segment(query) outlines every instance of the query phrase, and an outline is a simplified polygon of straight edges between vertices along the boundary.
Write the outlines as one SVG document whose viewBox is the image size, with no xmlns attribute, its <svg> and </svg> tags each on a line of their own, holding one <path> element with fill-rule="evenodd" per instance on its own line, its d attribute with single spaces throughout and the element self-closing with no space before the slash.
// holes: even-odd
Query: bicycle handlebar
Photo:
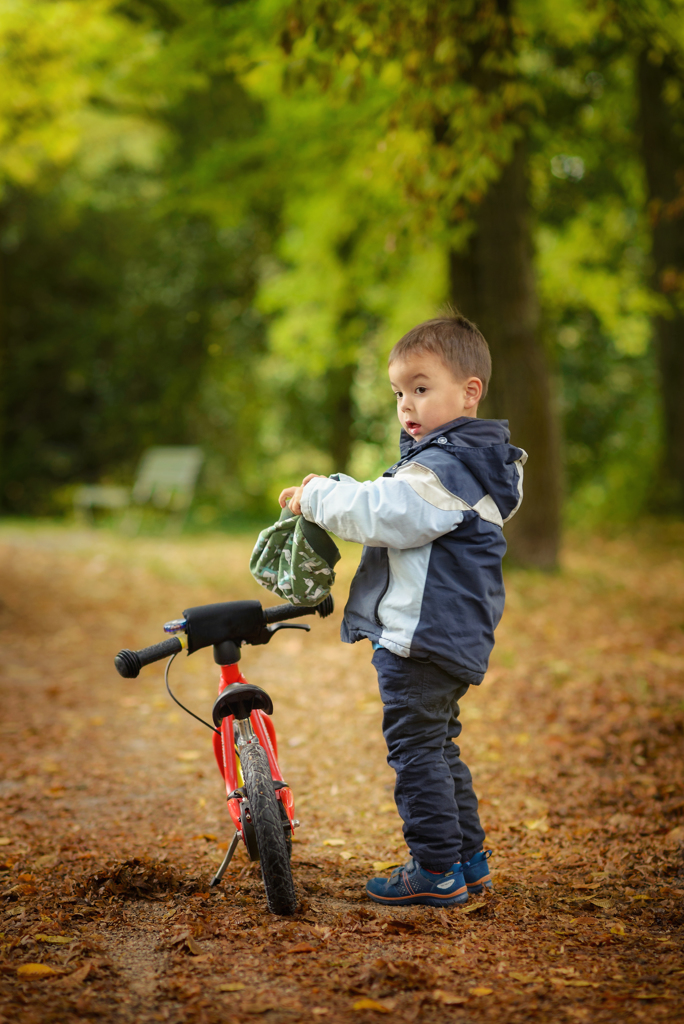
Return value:
<svg viewBox="0 0 684 1024">
<path fill-rule="evenodd" d="M 183 648 L 181 640 L 176 636 L 138 651 L 123 650 L 115 657 L 115 666 L 119 674 L 125 678 L 137 678 L 142 667 L 180 652 Z"/>
<path fill-rule="evenodd" d="M 263 608 L 258 601 L 229 602 L 188 609 L 184 612 L 187 637 L 187 643 L 174 636 L 156 644 L 138 651 L 123 650 L 115 657 L 115 667 L 123 678 L 137 678 L 142 667 L 178 653 L 187 646 L 188 653 L 229 640 L 234 640 L 239 647 L 241 643 L 256 645 L 268 643 L 276 630 L 270 625 L 316 613 L 323 618 L 331 614 L 334 609 L 333 598 L 329 596 L 315 607 L 297 607 L 287 604 Z"/>
</svg>

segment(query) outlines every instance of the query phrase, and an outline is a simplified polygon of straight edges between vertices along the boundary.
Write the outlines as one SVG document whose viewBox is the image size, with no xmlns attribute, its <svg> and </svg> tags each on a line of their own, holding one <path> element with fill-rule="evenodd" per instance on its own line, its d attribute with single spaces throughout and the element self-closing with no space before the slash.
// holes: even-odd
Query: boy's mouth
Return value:
<svg viewBox="0 0 684 1024">
<path fill-rule="evenodd" d="M 421 424 L 413 421 L 406 421 L 406 429 L 410 434 L 414 435 L 419 432 L 421 428 Z"/>
</svg>

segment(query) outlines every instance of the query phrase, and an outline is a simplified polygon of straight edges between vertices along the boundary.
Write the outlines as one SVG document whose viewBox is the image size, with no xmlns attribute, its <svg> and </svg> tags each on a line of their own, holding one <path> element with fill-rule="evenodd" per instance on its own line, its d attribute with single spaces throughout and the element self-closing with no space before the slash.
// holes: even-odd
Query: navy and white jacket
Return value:
<svg viewBox="0 0 684 1024">
<path fill-rule="evenodd" d="M 507 546 L 501 529 L 520 507 L 526 452 L 510 444 L 507 421 L 460 417 L 417 442 L 402 430 L 399 461 L 377 480 L 361 482 L 342 474 L 328 478 L 314 478 L 304 488 L 301 506 L 304 517 L 345 540 L 365 544 L 360 564 L 353 580 L 341 630 L 341 639 L 351 644 L 365 637 L 398 655 L 432 661 L 464 682 L 476 685 L 482 681 L 494 641 L 494 631 L 502 615 L 505 598 L 501 562 Z"/>
</svg>

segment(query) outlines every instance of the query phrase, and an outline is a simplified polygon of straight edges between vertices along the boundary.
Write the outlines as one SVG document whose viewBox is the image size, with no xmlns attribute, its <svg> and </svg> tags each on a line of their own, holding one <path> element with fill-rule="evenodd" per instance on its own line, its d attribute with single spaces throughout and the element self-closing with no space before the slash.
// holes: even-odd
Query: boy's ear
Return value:
<svg viewBox="0 0 684 1024">
<path fill-rule="evenodd" d="M 475 407 L 481 401 L 483 390 L 483 385 L 481 380 L 476 377 L 470 377 L 465 383 L 466 407 L 471 408 Z"/>
</svg>

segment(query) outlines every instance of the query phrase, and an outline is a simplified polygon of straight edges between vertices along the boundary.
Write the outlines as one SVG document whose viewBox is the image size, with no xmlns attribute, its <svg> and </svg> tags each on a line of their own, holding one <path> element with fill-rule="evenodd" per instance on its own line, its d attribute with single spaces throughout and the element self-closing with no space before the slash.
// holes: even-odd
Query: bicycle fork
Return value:
<svg viewBox="0 0 684 1024">
<path fill-rule="evenodd" d="M 240 831 L 236 828 L 234 835 L 228 847 L 226 854 L 210 884 L 210 889 L 219 884 L 223 877 L 237 848 L 241 835 Z M 251 722 L 251 718 L 247 719 L 236 721 L 235 726 L 236 740 L 239 748 L 246 743 L 250 742 L 256 737 Z"/>
</svg>

